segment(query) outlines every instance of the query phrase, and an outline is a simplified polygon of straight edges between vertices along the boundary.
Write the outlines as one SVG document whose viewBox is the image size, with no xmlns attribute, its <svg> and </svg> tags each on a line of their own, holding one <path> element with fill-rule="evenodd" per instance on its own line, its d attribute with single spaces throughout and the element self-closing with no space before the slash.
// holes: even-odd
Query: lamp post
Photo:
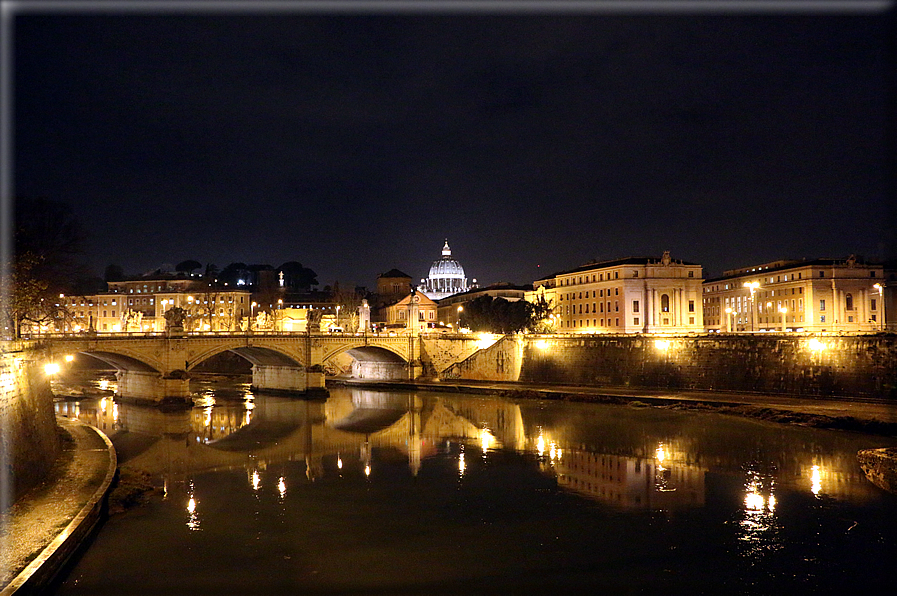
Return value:
<svg viewBox="0 0 897 596">
<path fill-rule="evenodd" d="M 282 310 L 283 300 L 278 298 L 278 309 L 279 329 L 280 333 L 283 333 L 283 317 Z M 283 283 L 282 272 L 281 273 L 281 284 Z"/>
<path fill-rule="evenodd" d="M 755 290 L 761 285 L 756 281 L 751 282 L 746 282 L 742 285 L 750 290 L 750 306 L 751 328 L 751 332 L 755 331 L 755 319 L 754 296 Z"/>
<path fill-rule="evenodd" d="M 463 306 L 458 306 L 457 309 L 457 318 L 456 325 L 459 332 L 460 332 L 461 326 L 460 321 L 461 313 L 464 311 Z"/>
<path fill-rule="evenodd" d="M 886 320 L 885 302 L 883 295 L 883 284 L 877 283 L 873 287 L 878 290 L 880 296 L 879 300 L 881 304 L 881 319 L 880 328 L 883 332 L 885 330 Z"/>
<path fill-rule="evenodd" d="M 782 318 L 782 333 L 787 332 L 787 314 L 788 308 L 783 306 L 778 309 L 781 314 Z"/>
<path fill-rule="evenodd" d="M 726 306 L 725 311 L 725 330 L 727 333 L 731 332 L 730 326 L 731 324 L 731 318 L 732 308 Z"/>
<path fill-rule="evenodd" d="M 254 309 L 257 305 L 256 301 L 251 303 L 251 308 L 250 317 L 248 325 L 248 329 L 251 333 L 252 328 L 252 324 L 254 316 Z"/>
</svg>

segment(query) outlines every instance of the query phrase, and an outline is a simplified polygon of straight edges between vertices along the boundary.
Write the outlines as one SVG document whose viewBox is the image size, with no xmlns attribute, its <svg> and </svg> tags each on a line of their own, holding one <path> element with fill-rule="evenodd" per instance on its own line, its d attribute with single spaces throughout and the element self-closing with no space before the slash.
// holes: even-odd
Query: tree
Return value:
<svg viewBox="0 0 897 596">
<path fill-rule="evenodd" d="M 197 261 L 193 260 L 186 260 L 179 263 L 175 266 L 175 271 L 187 273 L 192 275 L 193 271 L 202 267 L 202 264 Z"/>
<path fill-rule="evenodd" d="M 284 263 L 277 270 L 284 273 L 284 286 L 292 289 L 309 291 L 313 286 L 318 285 L 317 274 L 312 270 L 303 266 L 300 262 L 292 261 Z"/>
<path fill-rule="evenodd" d="M 14 254 L 11 262 L 4 263 L 2 284 L 4 297 L 2 311 L 4 334 L 19 337 L 23 321 L 41 325 L 53 325 L 61 329 L 69 317 L 58 299 L 59 293 L 69 293 L 78 281 L 87 278 L 86 268 L 78 258 L 82 253 L 85 237 L 70 207 L 63 203 L 43 198 L 23 198 L 15 202 Z"/>
<path fill-rule="evenodd" d="M 534 328 L 539 322 L 545 318 L 550 310 L 548 304 L 544 300 L 536 303 L 531 303 L 525 300 L 509 301 L 501 297 L 495 298 L 487 295 L 475 299 L 465 306 L 461 316 L 460 324 L 474 331 L 498 333 L 514 333 Z"/>
<path fill-rule="evenodd" d="M 340 327 L 349 332 L 354 332 L 358 331 L 359 319 L 359 309 L 365 296 L 357 291 L 342 290 L 338 281 L 334 283 L 331 295 L 331 299 L 335 305 L 339 307 L 336 311 L 336 317 L 335 324 Z"/>
<path fill-rule="evenodd" d="M 204 276 L 206 280 L 212 280 L 217 281 L 217 277 L 219 273 L 219 269 L 216 264 L 211 263 L 207 263 Z"/>
</svg>

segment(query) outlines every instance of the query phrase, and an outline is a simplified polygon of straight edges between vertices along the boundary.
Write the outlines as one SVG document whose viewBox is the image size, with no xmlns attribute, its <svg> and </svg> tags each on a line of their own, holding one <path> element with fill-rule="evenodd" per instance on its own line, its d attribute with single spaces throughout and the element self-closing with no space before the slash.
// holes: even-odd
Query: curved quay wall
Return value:
<svg viewBox="0 0 897 596">
<path fill-rule="evenodd" d="M 14 342 L 4 341 L 0 353 L 0 456 L 0 503 L 4 509 L 13 503 L 17 495 L 21 495 L 44 478 L 58 456 L 60 448 L 49 380 L 43 370 L 46 352 L 31 342 Z"/>
<path fill-rule="evenodd" d="M 448 367 L 439 376 L 445 379 L 515 381 L 538 383 L 775 393 L 810 396 L 854 396 L 897 400 L 897 334 L 848 336 L 771 335 L 646 336 L 509 336 L 463 361 Z"/>
</svg>

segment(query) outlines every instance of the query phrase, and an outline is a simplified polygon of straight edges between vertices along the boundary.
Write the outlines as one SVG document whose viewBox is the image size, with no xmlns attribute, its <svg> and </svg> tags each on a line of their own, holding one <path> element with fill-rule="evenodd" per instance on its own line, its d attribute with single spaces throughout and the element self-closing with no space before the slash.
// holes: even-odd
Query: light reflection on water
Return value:
<svg viewBox="0 0 897 596">
<path fill-rule="evenodd" d="M 780 426 L 713 415 L 596 405 L 509 400 L 464 394 L 382 392 L 334 388 L 326 402 L 251 395 L 246 386 L 231 385 L 218 392 L 211 384 L 196 392 L 194 409 L 168 413 L 107 399 L 58 402 L 56 411 L 104 427 L 115 442 L 117 432 L 156 435 L 152 445 L 137 454 L 124 453 L 123 464 L 152 474 L 168 488 L 166 501 L 176 500 L 189 533 L 259 533 L 255 525 L 272 516 L 284 525 L 311 523 L 297 511 L 314 511 L 332 524 L 318 541 L 319 548 L 346 530 L 347 519 L 369 537 L 383 517 L 405 529 L 389 551 L 410 540 L 406 557 L 421 557 L 427 550 L 408 537 L 427 530 L 453 537 L 471 551 L 466 572 L 491 556 L 498 574 L 531 560 L 501 541 L 487 555 L 462 535 L 466 523 L 485 524 L 514 544 L 529 544 L 545 531 L 537 543 L 563 560 L 579 562 L 605 584 L 621 564 L 644 582 L 701 577 L 710 564 L 730 593 L 762 589 L 765 582 L 789 581 L 826 590 L 843 579 L 838 569 L 860 553 L 875 560 L 897 552 L 897 533 L 889 522 L 897 512 L 897 501 L 865 480 L 855 459 L 858 448 L 895 445 L 895 440 Z M 657 570 L 642 569 L 649 551 L 661 552 Z M 518 513 L 527 523 L 525 532 L 515 524 Z M 354 570 L 361 582 L 367 581 L 363 566 Z M 243 520 L 242 506 L 257 521 Z"/>
</svg>

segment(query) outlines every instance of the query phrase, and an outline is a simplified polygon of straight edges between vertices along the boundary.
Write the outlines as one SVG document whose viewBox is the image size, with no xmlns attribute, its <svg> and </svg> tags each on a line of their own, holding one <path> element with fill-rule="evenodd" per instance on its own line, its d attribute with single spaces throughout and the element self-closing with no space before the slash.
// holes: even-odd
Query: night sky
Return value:
<svg viewBox="0 0 897 596">
<path fill-rule="evenodd" d="M 18 11 L 13 18 L 14 195 L 45 197 L 70 204 L 90 235 L 90 264 L 98 275 L 112 262 L 132 275 L 190 259 L 223 267 L 232 262 L 279 264 L 293 259 L 318 272 L 319 283 L 375 287 L 377 275 L 395 267 L 420 280 L 447 240 L 468 275 L 482 285 L 502 281 L 520 284 L 597 259 L 657 255 L 668 249 L 674 258 L 704 264 L 706 278 L 721 275 L 723 270 L 783 258 L 884 257 L 889 233 L 891 144 L 890 16 L 865 2 L 841 3 L 842 11 L 822 11 L 818 2 L 801 11 L 732 11 L 713 1 L 704 12 L 650 10 L 638 2 L 624 12 L 602 2 L 582 3 L 577 11 L 528 10 L 524 7 L 432 10 L 406 5 L 367 3 L 364 13 L 283 2 L 256 10 L 247 2 L 233 10 L 156 8 L 139 12 L 108 2 L 104 12 L 79 12 L 94 5 L 72 2 L 66 10 Z"/>
</svg>

